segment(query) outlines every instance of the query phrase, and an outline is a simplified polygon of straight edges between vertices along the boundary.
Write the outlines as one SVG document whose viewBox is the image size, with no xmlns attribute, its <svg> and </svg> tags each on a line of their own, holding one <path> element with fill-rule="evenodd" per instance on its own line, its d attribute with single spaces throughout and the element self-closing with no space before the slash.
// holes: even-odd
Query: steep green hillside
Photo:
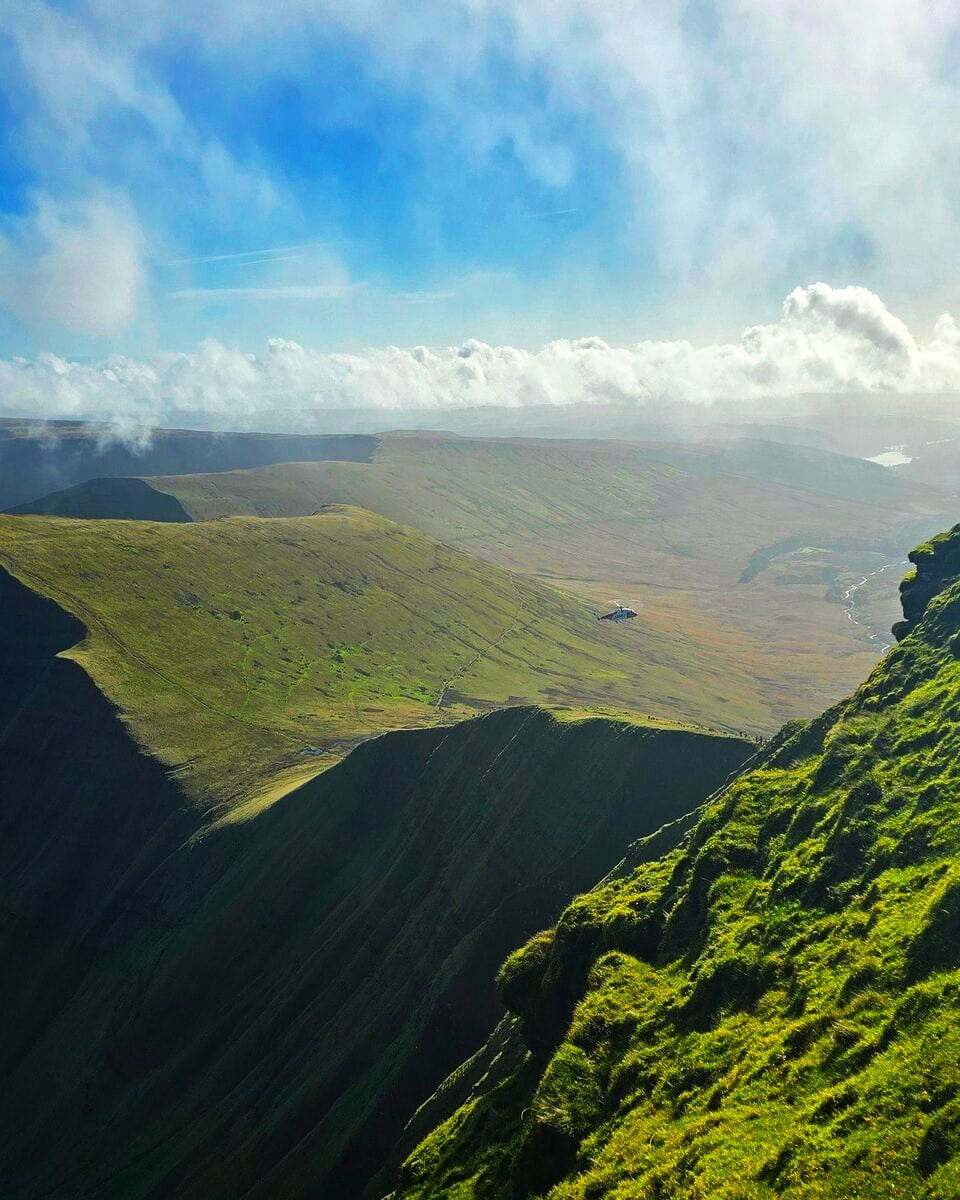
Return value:
<svg viewBox="0 0 960 1200">
<path fill-rule="evenodd" d="M 131 891 L 197 830 L 197 814 L 187 811 L 184 797 L 155 760 L 140 753 L 108 701 L 78 664 L 57 655 L 83 636 L 81 623 L 0 571 L 0 943 L 0 1077 L 3 1081 L 79 985 L 96 955 L 98 942 L 121 913 L 129 909 Z M 0 1195 L 9 1193 L 0 1172 Z"/>
<path fill-rule="evenodd" d="M 339 764 L 247 821 L 207 824 L 154 760 L 140 753 L 121 721 L 76 663 L 55 655 L 82 632 L 77 622 L 8 576 L 0 575 L 0 739 L 0 1070 L 0 1193 L 9 1200 L 110 1196 L 112 1200 L 234 1200 L 241 1197 L 353 1199 L 389 1153 L 406 1119 L 456 1062 L 483 1040 L 496 1021 L 495 966 L 509 946 L 556 917 L 567 897 L 606 871 L 629 842 L 700 804 L 752 748 L 734 739 L 598 719 L 561 721 L 536 709 L 511 709 L 448 728 L 395 732 L 366 743 Z"/>
<path fill-rule="evenodd" d="M 507 959 L 499 975 L 500 993 L 530 1049 L 516 1067 L 478 1079 L 474 1092 L 407 1160 L 396 1193 L 397 1200 L 544 1197 L 560 1200 L 612 1197 L 702 1198 L 945 1198 L 960 1195 L 960 585 L 960 526 L 915 552 L 916 573 L 905 582 L 903 639 L 855 694 L 811 724 L 789 726 L 750 768 L 710 802 L 685 844 L 661 860 L 622 872 L 573 902 L 556 925 Z"/>
<path fill-rule="evenodd" d="M 127 720 L 138 740 L 172 768 L 202 802 L 248 799 L 268 787 L 307 776 L 356 741 L 390 728 L 436 724 L 492 707 L 527 702 L 636 710 L 642 672 L 641 641 L 631 629 L 597 625 L 586 605 L 437 543 L 424 535 L 357 509 L 337 509 L 312 518 L 270 521 L 242 518 L 199 524 L 64 520 L 36 517 L 0 517 L 0 564 L 39 594 L 47 596 L 84 624 L 88 636 L 66 655 L 81 665 Z"/>
<path fill-rule="evenodd" d="M 359 504 L 509 569 L 531 574 L 600 605 L 614 598 L 641 605 L 644 645 L 643 706 L 665 715 L 772 733 L 786 719 L 815 713 L 856 685 L 873 665 L 897 614 L 896 584 L 907 549 L 956 518 L 953 497 L 900 479 L 877 465 L 797 446 L 751 441 L 681 446 L 604 442 L 480 440 L 421 435 L 381 437 L 371 463 L 290 464 L 256 471 L 151 480 L 154 487 L 178 500 L 195 519 L 240 512 L 269 516 L 311 512 L 327 502 Z"/>
</svg>

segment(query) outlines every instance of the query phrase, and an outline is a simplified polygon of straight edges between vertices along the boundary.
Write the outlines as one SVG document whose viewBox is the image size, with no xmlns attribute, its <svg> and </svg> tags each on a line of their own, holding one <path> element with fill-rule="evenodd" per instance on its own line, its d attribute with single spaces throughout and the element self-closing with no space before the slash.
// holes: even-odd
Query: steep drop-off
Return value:
<svg viewBox="0 0 960 1200">
<path fill-rule="evenodd" d="M 693 809 L 741 763 L 751 747 L 735 739 L 600 720 L 561 721 L 537 709 L 509 709 L 453 727 L 383 735 L 252 819 L 200 827 L 156 762 L 140 755 L 121 723 L 75 662 L 53 657 L 82 632 L 77 623 L 5 576 L 0 646 L 3 686 L 0 874 L 5 886 L 3 1081 L 0 1102 L 0 1192 L 11 1200 L 108 1195 L 117 1200 L 355 1197 L 388 1156 L 407 1118 L 452 1067 L 482 1041 L 497 1019 L 494 968 L 510 946 L 554 918 L 568 896 L 605 873 L 628 842 Z"/>
<path fill-rule="evenodd" d="M 518 1020 L 527 1051 L 515 1067 L 479 1080 L 464 1104 L 410 1155 L 397 1183 L 396 1200 L 643 1197 L 684 1200 L 708 1196 L 767 1200 L 956 1197 L 960 1189 L 960 525 L 917 553 L 918 574 L 903 587 L 907 619 L 900 641 L 853 696 L 810 724 L 790 726 L 706 808 L 684 844 L 662 859 L 611 879 L 569 906 L 557 924 L 507 959 L 499 975 L 501 998 Z"/>
<path fill-rule="evenodd" d="M 0 963 L 0 1071 L 4 1075 L 44 1036 L 101 951 L 101 942 L 120 914 L 136 910 L 133 895 L 153 870 L 197 829 L 197 819 L 157 762 L 139 751 L 115 710 L 77 663 L 56 656 L 84 634 L 80 623 L 0 570 Z"/>
</svg>

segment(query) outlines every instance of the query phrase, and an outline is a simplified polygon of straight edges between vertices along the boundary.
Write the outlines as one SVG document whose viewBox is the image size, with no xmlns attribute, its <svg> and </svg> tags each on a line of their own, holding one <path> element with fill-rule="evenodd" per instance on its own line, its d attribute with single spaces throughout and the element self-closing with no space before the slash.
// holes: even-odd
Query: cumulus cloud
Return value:
<svg viewBox="0 0 960 1200">
<path fill-rule="evenodd" d="M 134 321 L 144 280 L 141 234 L 137 222 L 124 205 L 100 197 L 68 208 L 46 197 L 39 197 L 32 213 L 9 222 L 6 236 L 0 236 L 0 304 L 29 326 L 57 326 L 94 335 L 113 335 Z"/>
<path fill-rule="evenodd" d="M 706 404 L 721 398 L 759 399 L 808 393 L 865 392 L 960 392 L 960 328 L 949 313 L 940 317 L 929 340 L 923 343 L 868 289 L 817 283 L 791 291 L 776 322 L 748 327 L 738 341 L 698 346 L 686 341 L 647 341 L 617 348 L 596 337 L 553 341 L 537 350 L 491 345 L 472 339 L 453 347 L 377 348 L 362 354 L 326 353 L 283 338 L 271 338 L 260 355 L 233 349 L 206 339 L 191 353 L 159 354 L 146 361 L 116 355 L 93 365 L 51 355 L 0 360 L 0 414 L 38 417 L 113 419 L 126 427 L 149 427 L 201 416 L 213 428 L 321 428 L 325 412 L 334 409 L 443 409 L 488 405 L 635 404 L 669 401 Z"/>
</svg>

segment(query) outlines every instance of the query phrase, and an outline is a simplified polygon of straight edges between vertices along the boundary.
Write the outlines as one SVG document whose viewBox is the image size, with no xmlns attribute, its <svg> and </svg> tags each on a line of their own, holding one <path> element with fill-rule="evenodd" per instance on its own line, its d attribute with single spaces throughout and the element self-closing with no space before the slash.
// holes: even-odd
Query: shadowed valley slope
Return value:
<svg viewBox="0 0 960 1200">
<path fill-rule="evenodd" d="M 367 742 L 330 770 L 244 821 L 209 822 L 130 737 L 128 729 L 76 662 L 56 656 L 83 632 L 78 622 L 6 575 L 0 577 L 6 620 L 0 632 L 0 878 L 3 888 L 0 1143 L 0 1187 L 10 1199 L 107 1194 L 120 1200 L 234 1200 L 238 1197 L 354 1197 L 387 1157 L 407 1118 L 458 1060 L 479 1045 L 496 1021 L 495 966 L 511 944 L 555 917 L 567 897 L 612 866 L 625 844 L 696 807 L 752 750 L 737 739 L 599 719 L 562 721 L 538 709 L 510 709 L 447 728 L 397 732 Z"/>
</svg>

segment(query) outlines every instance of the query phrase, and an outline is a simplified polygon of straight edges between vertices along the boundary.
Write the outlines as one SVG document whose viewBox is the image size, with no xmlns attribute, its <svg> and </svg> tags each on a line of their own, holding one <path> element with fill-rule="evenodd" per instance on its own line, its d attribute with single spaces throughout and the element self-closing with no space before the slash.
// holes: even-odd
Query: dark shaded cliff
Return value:
<svg viewBox="0 0 960 1200">
<path fill-rule="evenodd" d="M 109 1195 L 118 1198 L 355 1197 L 389 1154 L 407 1119 L 457 1062 L 478 1047 L 498 1019 L 495 968 L 511 946 L 555 918 L 569 896 L 605 873 L 630 841 L 696 806 L 740 764 L 751 748 L 734 739 L 597 720 L 562 722 L 537 709 L 511 709 L 447 729 L 389 734 L 363 745 L 340 764 L 247 822 L 205 828 L 155 762 L 140 753 L 123 724 L 74 662 L 54 656 L 82 635 L 79 624 L 2 575 L 0 766 L 0 864 L 4 915 L 0 1193 L 15 1199 Z"/>
<path fill-rule="evenodd" d="M 76 663 L 54 656 L 84 634 L 80 623 L 0 571 L 0 952 L 0 1012 L 0 1070 L 8 1072 L 45 1034 L 102 950 L 103 940 L 119 916 L 129 916 L 139 884 L 198 826 L 179 793 L 156 762 L 138 751 L 114 710 Z"/>
</svg>

